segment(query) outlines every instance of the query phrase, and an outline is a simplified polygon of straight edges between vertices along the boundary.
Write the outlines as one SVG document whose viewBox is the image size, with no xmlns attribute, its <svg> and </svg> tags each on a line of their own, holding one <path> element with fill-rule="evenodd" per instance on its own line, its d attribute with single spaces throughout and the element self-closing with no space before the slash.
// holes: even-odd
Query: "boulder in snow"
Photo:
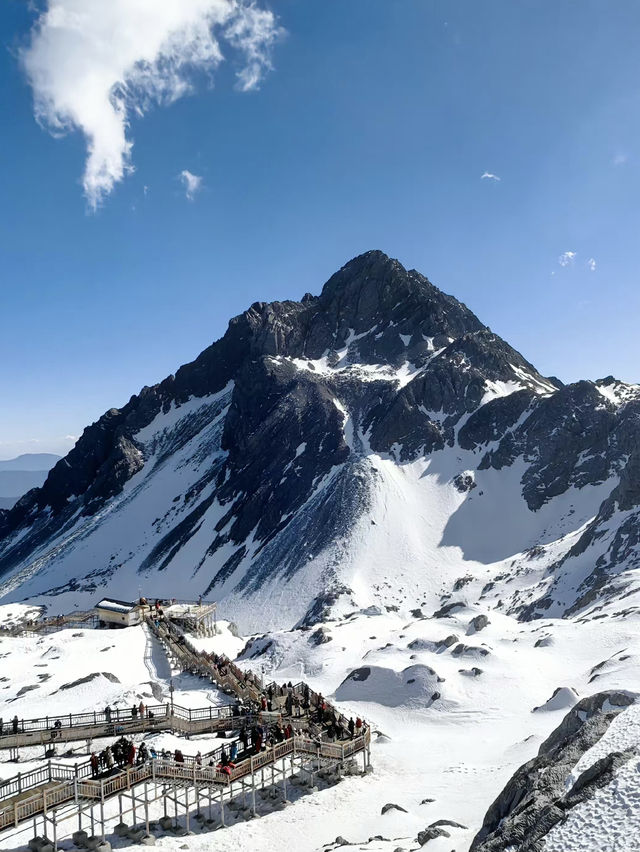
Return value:
<svg viewBox="0 0 640 852">
<path fill-rule="evenodd" d="M 551 697 L 541 706 L 534 707 L 532 712 L 548 711 L 552 711 L 564 709 L 569 709 L 575 705 L 579 699 L 579 694 L 574 688 L 568 687 L 557 687 L 554 691 Z"/>
<path fill-rule="evenodd" d="M 474 617 L 469 623 L 467 630 L 467 635 L 471 635 L 482 630 L 491 623 L 488 618 L 485 614 L 481 614 Z"/>
<path fill-rule="evenodd" d="M 391 707 L 418 703 L 429 704 L 441 680 L 433 669 L 425 665 L 415 664 L 399 672 L 386 667 L 374 666 L 361 667 L 351 672 L 337 689 L 335 695 L 337 701 L 372 701 Z"/>
<path fill-rule="evenodd" d="M 381 811 L 381 815 L 385 814 L 391 810 L 396 810 L 407 814 L 407 810 L 397 804 L 393 803 L 387 803 L 382 807 Z"/>
</svg>

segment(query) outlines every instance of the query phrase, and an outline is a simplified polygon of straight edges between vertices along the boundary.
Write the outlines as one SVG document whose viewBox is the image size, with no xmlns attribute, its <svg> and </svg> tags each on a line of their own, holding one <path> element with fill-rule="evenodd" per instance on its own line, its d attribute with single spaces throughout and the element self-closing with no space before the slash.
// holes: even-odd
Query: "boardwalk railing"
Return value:
<svg viewBox="0 0 640 852">
<path fill-rule="evenodd" d="M 29 790 L 56 781 L 61 781 L 91 778 L 93 773 L 90 759 L 72 764 L 65 764 L 49 761 L 43 766 L 26 773 L 20 773 L 10 778 L 0 782 L 0 809 L 3 802 L 23 794 Z M 189 767 L 207 765 L 211 763 L 216 764 L 221 761 L 224 752 L 229 753 L 228 745 L 221 745 L 203 754 L 198 758 L 194 756 L 184 755 L 182 764 L 175 764 Z M 153 758 L 158 761 L 167 761 L 167 758 Z M 168 763 L 175 763 L 171 757 Z M 118 772 L 116 767 L 113 772 Z"/>
<path fill-rule="evenodd" d="M 240 726 L 246 718 L 236 706 L 210 707 L 192 709 L 174 705 L 155 705 L 147 708 L 144 714 L 133 716 L 130 710 L 113 710 L 108 715 L 103 711 L 21 720 L 4 724 L 0 739 L 0 749 L 38 745 L 54 745 L 59 741 L 69 741 L 116 735 L 124 733 L 144 733 L 167 729 L 187 733 L 201 733 L 219 730 L 231 730 Z"/>
<path fill-rule="evenodd" d="M 344 743 L 326 743 L 301 736 L 295 736 L 281 743 L 242 760 L 225 773 L 216 766 L 204 766 L 194 758 L 181 762 L 160 758 L 150 760 L 138 766 L 127 768 L 110 777 L 88 780 L 91 770 L 89 762 L 72 767 L 54 763 L 23 776 L 21 781 L 40 779 L 32 794 L 18 798 L 27 788 L 21 785 L 20 779 L 11 779 L 14 799 L 0 804 L 0 831 L 11 826 L 17 826 L 24 821 L 67 802 L 91 799 L 103 801 L 144 781 L 162 779 L 168 779 L 189 786 L 228 785 L 288 756 L 302 753 L 317 758 L 326 758 L 341 761 L 367 748 L 371 739 L 368 728 L 364 734 Z M 209 754 L 202 759 L 211 759 Z"/>
<path fill-rule="evenodd" d="M 0 636 L 10 636 L 14 637 L 31 633 L 48 633 L 76 627 L 80 629 L 97 625 L 98 619 L 94 610 L 88 611 L 79 611 L 65 615 L 55 616 L 43 619 L 26 621 L 13 627 L 5 628 L 0 626 Z"/>
<path fill-rule="evenodd" d="M 5 721 L 0 732 L 0 741 L 3 736 L 46 730 L 58 730 L 62 728 L 82 728 L 101 725 L 140 722 L 145 719 L 149 723 L 167 716 L 172 716 L 189 722 L 206 719 L 228 718 L 235 715 L 233 705 L 219 707 L 187 708 L 174 704 L 158 704 L 156 705 L 146 705 L 144 713 L 140 715 L 137 707 L 134 715 L 131 708 L 115 708 L 108 710 L 40 717 L 31 719 L 19 719 L 17 723 Z"/>
</svg>

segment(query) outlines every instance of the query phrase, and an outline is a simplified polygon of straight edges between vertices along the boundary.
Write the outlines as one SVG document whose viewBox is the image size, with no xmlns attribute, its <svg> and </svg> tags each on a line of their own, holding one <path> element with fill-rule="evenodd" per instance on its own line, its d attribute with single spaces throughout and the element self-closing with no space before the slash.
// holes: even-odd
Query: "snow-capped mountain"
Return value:
<svg viewBox="0 0 640 852">
<path fill-rule="evenodd" d="M 543 375 L 463 305 L 382 252 L 373 251 L 351 260 L 326 283 L 318 297 L 306 294 L 300 302 L 256 303 L 230 323 L 225 335 L 173 376 L 143 391 L 87 428 L 72 451 L 53 468 L 43 486 L 28 493 L 9 511 L 0 511 L 0 593 L 4 601 L 35 600 L 61 611 L 92 603 L 100 593 L 135 596 L 139 589 L 215 597 L 244 633 L 318 623 L 328 617 L 363 609 L 433 613 L 475 602 L 525 620 L 582 613 L 586 618 L 611 601 L 615 609 L 631 588 L 639 550 L 640 389 L 609 378 L 566 385 Z"/>
</svg>

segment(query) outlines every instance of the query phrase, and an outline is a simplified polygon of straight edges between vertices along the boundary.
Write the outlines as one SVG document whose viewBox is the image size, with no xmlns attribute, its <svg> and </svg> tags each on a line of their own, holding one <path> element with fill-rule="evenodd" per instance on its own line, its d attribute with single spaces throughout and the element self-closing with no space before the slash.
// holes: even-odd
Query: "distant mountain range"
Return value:
<svg viewBox="0 0 640 852">
<path fill-rule="evenodd" d="M 37 454 L 23 454 L 13 459 L 5 460 L 0 460 L 0 509 L 9 509 L 29 490 L 42 486 L 50 470 L 61 457 L 54 454 L 41 453 Z"/>
<path fill-rule="evenodd" d="M 545 376 L 458 301 L 380 251 L 372 251 L 350 261 L 325 284 L 319 297 L 307 294 L 299 301 L 256 303 L 230 322 L 227 332 L 192 362 L 86 428 L 73 450 L 52 469 L 43 485 L 0 514 L 0 594 L 6 601 L 28 598 L 45 603 L 55 598 L 58 611 L 92 602 L 99 593 L 134 596 L 141 585 L 156 594 L 211 595 L 244 632 L 314 624 L 361 607 L 437 610 L 475 600 L 524 620 L 584 613 L 627 595 L 640 554 L 640 388 L 610 378 L 566 384 Z"/>
</svg>

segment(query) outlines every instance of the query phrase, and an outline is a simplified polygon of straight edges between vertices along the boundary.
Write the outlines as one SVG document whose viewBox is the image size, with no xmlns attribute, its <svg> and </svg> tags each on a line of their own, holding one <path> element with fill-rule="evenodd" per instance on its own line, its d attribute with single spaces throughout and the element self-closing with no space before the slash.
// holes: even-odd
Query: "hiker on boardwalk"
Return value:
<svg viewBox="0 0 640 852">
<path fill-rule="evenodd" d="M 184 757 L 182 751 L 178 749 L 176 749 L 174 753 L 174 761 L 177 763 L 184 763 Z"/>
<path fill-rule="evenodd" d="M 348 722 L 348 725 L 347 725 L 351 740 L 352 739 L 354 738 L 355 730 L 355 723 L 353 717 L 351 717 Z"/>
<path fill-rule="evenodd" d="M 142 718 L 143 718 L 145 714 L 145 709 L 146 709 L 144 704 L 141 699 L 139 706 L 138 707 L 138 711 L 141 719 Z"/>
<path fill-rule="evenodd" d="M 252 740 L 254 747 L 255 753 L 257 754 L 261 753 L 263 740 L 262 733 L 258 731 L 252 738 Z"/>
<path fill-rule="evenodd" d="M 99 760 L 97 754 L 94 752 L 91 753 L 90 761 L 92 777 L 97 778 L 99 774 Z"/>
<path fill-rule="evenodd" d="M 135 705 L 133 705 L 131 711 L 131 717 L 135 720 L 138 716 L 138 707 Z"/>
<path fill-rule="evenodd" d="M 12 729 L 14 734 L 17 734 L 19 730 L 19 720 L 17 715 L 15 715 L 12 721 Z"/>
<path fill-rule="evenodd" d="M 363 723 L 362 719 L 358 716 L 355 723 L 356 733 L 358 736 L 362 733 Z"/>
<path fill-rule="evenodd" d="M 128 748 L 127 761 L 129 766 L 133 766 L 135 761 L 136 753 L 136 748 L 133 742 L 130 742 Z"/>
<path fill-rule="evenodd" d="M 104 710 L 105 718 L 107 723 L 111 723 L 112 713 L 111 706 L 107 705 Z"/>
</svg>

